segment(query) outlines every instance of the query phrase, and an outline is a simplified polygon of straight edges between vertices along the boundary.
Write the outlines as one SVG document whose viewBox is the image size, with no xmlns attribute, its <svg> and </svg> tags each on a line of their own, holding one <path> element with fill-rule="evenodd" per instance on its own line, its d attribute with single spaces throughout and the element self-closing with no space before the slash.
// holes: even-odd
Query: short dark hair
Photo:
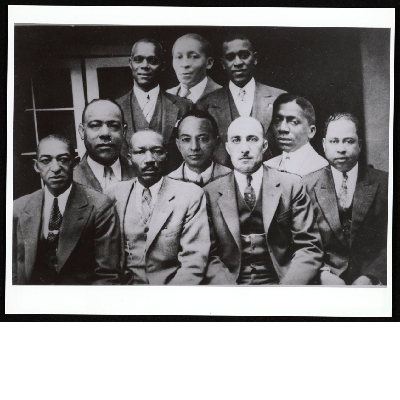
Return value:
<svg viewBox="0 0 400 400">
<path fill-rule="evenodd" d="M 329 123 L 343 118 L 344 119 L 351 121 L 355 124 L 357 137 L 358 136 L 360 140 L 361 138 L 360 133 L 360 123 L 356 116 L 351 113 L 345 112 L 336 112 L 328 117 L 325 122 L 324 131 L 324 137 L 326 137 L 326 135 Z"/>
<path fill-rule="evenodd" d="M 163 47 L 162 47 L 161 43 L 154 39 L 150 38 L 142 38 L 135 42 L 133 46 L 132 45 L 131 56 L 132 57 L 135 46 L 139 43 L 150 43 L 154 45 L 157 51 L 158 51 L 162 61 L 166 60 L 165 59 L 165 56 Z"/>
<path fill-rule="evenodd" d="M 195 109 L 188 112 L 180 119 L 176 125 L 175 130 L 175 138 L 179 138 L 179 130 L 182 123 L 186 118 L 190 117 L 194 117 L 200 119 L 206 119 L 211 122 L 214 139 L 215 138 L 219 138 L 219 134 L 218 125 L 212 115 L 205 111 Z"/>
<path fill-rule="evenodd" d="M 194 33 L 188 33 L 178 38 L 175 42 L 172 49 L 172 53 L 173 53 L 175 45 L 178 40 L 186 38 L 190 38 L 195 40 L 199 42 L 201 46 L 203 52 L 205 53 L 206 57 L 213 57 L 213 48 L 210 42 L 205 38 L 198 34 Z"/>
<path fill-rule="evenodd" d="M 75 147 L 72 142 L 71 140 L 64 136 L 57 134 L 50 134 L 40 140 L 37 146 L 36 153 L 36 158 L 40 157 L 39 156 L 39 148 L 41 143 L 45 141 L 53 139 L 53 140 L 57 140 L 67 145 L 71 157 L 75 157 Z"/>
<path fill-rule="evenodd" d="M 314 108 L 310 102 L 306 99 L 300 96 L 287 93 L 283 93 L 277 97 L 273 105 L 273 114 L 275 114 L 283 104 L 286 104 L 294 101 L 298 105 L 300 106 L 303 111 L 305 117 L 310 125 L 315 125 L 315 112 Z"/>
<path fill-rule="evenodd" d="M 82 113 L 82 124 L 85 122 L 86 112 L 89 106 L 95 103 L 102 101 L 107 101 L 117 106 L 120 111 L 122 119 L 122 124 L 125 125 L 124 113 L 121 107 L 118 103 L 113 100 L 106 98 L 97 98 L 99 99 L 94 99 L 86 105 Z"/>
<path fill-rule="evenodd" d="M 251 41 L 248 36 L 241 32 L 236 31 L 228 34 L 225 38 L 222 43 L 222 46 L 226 43 L 236 40 L 240 40 L 247 41 L 249 42 L 251 51 L 255 51 L 253 49 L 253 45 Z"/>
<path fill-rule="evenodd" d="M 141 129 L 133 132 L 128 141 L 128 147 L 129 153 L 133 154 L 132 153 L 132 140 L 135 135 L 140 132 L 146 131 L 153 132 L 160 136 L 161 136 L 164 149 L 167 150 L 167 144 L 163 135 L 159 132 L 155 130 L 151 129 L 147 128 L 149 129 Z"/>
</svg>

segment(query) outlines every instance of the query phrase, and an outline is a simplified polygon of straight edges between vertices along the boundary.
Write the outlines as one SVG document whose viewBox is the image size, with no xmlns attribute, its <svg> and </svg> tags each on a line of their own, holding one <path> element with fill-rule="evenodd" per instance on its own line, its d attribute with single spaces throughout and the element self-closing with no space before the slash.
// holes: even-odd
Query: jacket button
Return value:
<svg viewBox="0 0 400 400">
<path fill-rule="evenodd" d="M 144 230 L 144 233 L 147 233 L 149 229 L 147 225 Z"/>
</svg>

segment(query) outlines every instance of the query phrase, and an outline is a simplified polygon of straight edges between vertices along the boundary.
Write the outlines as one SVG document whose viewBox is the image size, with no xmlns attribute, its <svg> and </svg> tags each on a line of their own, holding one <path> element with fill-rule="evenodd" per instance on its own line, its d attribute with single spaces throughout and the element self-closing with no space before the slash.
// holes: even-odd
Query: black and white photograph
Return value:
<svg viewBox="0 0 400 400">
<path fill-rule="evenodd" d="M 359 14 L 341 11 L 353 17 L 331 26 L 328 9 L 309 10 L 309 14 L 326 15 L 318 25 L 305 18 L 303 22 L 282 22 L 278 9 L 273 9 L 274 21 L 266 8 L 257 18 L 249 9 L 239 24 L 240 8 L 221 18 L 201 19 L 202 12 L 187 25 L 153 17 L 139 19 L 150 7 L 127 7 L 133 16 L 119 19 L 111 12 L 112 23 L 103 23 L 102 13 L 73 22 L 72 14 L 41 17 L 24 13 L 21 7 L 9 19 L 8 108 L 8 147 L 7 216 L 7 229 L 6 308 L 11 313 L 163 314 L 272 315 L 385 316 L 391 309 L 391 261 L 394 11 Z M 296 10 L 306 17 L 307 9 Z"/>
</svg>

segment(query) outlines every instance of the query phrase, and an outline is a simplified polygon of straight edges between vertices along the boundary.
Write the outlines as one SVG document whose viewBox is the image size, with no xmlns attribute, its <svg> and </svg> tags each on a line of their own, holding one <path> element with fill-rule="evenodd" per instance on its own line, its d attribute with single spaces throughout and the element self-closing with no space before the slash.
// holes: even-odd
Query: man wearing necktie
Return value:
<svg viewBox="0 0 400 400">
<path fill-rule="evenodd" d="M 263 166 L 263 154 L 269 145 L 265 139 L 261 123 L 252 117 L 241 117 L 232 122 L 228 130 L 228 140 L 225 146 L 232 160 L 234 171 L 208 184 L 204 189 L 207 199 L 212 241 L 209 263 L 205 283 L 216 284 L 261 285 L 286 284 L 305 285 L 313 280 L 321 268 L 322 250 L 319 233 L 315 222 L 309 197 L 299 177 L 285 173 Z"/>
<path fill-rule="evenodd" d="M 74 171 L 74 180 L 79 183 L 89 188 L 102 192 L 108 187 L 120 181 L 131 180 L 135 176 L 133 168 L 125 157 L 121 153 L 122 144 L 125 139 L 126 126 L 124 120 L 123 112 L 118 104 L 110 100 L 95 99 L 86 106 L 82 115 L 82 122 L 79 126 L 79 133 L 85 145 L 86 153 Z"/>
<path fill-rule="evenodd" d="M 182 161 L 180 154 L 172 137 L 172 133 L 175 125 L 178 119 L 191 109 L 193 104 L 189 100 L 163 91 L 160 87 L 161 74 L 165 67 L 164 52 L 160 43 L 152 39 L 145 38 L 139 40 L 133 45 L 129 65 L 132 71 L 133 82 L 133 88 L 123 96 L 115 101 L 121 106 L 127 124 L 126 141 L 123 142 L 121 151 L 124 156 L 128 156 L 128 147 L 132 134 L 137 131 L 146 130 L 153 130 L 162 134 L 170 156 L 167 166 L 167 173 L 177 168 Z"/>
<path fill-rule="evenodd" d="M 321 271 L 321 283 L 328 285 L 387 285 L 387 232 L 388 210 L 388 173 L 358 163 L 362 145 L 359 120 L 351 113 L 336 113 L 328 118 L 325 127 L 323 145 L 326 157 L 330 165 L 303 178 L 312 201 L 324 248 L 324 265 Z"/>
<path fill-rule="evenodd" d="M 75 150 L 69 140 L 62 136 L 50 135 L 39 142 L 34 168 L 43 180 L 44 188 L 32 194 L 19 198 L 14 203 L 13 236 L 13 284 L 49 285 L 115 284 L 119 283 L 118 271 L 119 253 L 119 229 L 117 215 L 112 201 L 102 194 L 72 181 Z"/>
<path fill-rule="evenodd" d="M 188 181 L 193 182 L 202 187 L 217 178 L 230 172 L 230 169 L 217 163 L 212 160 L 212 156 L 215 149 L 219 143 L 218 127 L 215 120 L 211 115 L 203 111 L 195 110 L 186 114 L 179 122 L 176 128 L 176 132 L 177 136 L 176 140 L 177 146 L 182 156 L 184 161 L 179 168 L 169 174 L 171 178 L 183 181 Z"/>
<path fill-rule="evenodd" d="M 229 78 L 229 84 L 211 93 L 196 104 L 196 108 L 210 112 L 217 122 L 221 139 L 221 142 L 214 154 L 214 158 L 218 163 L 231 167 L 231 162 L 225 148 L 228 128 L 237 117 L 251 116 L 261 122 L 267 140 L 270 145 L 263 155 L 264 161 L 280 153 L 276 146 L 269 130 L 272 116 L 272 108 L 275 100 L 284 90 L 279 89 L 259 83 L 254 79 L 255 68 L 258 62 L 258 56 L 249 38 L 238 32 L 230 34 L 222 43 L 222 65 Z"/>
<path fill-rule="evenodd" d="M 271 126 L 273 134 L 282 154 L 265 162 L 265 165 L 283 171 L 296 174 L 302 176 L 318 170 L 327 166 L 328 164 L 327 160 L 319 155 L 313 148 L 310 143 L 316 132 L 315 121 L 315 112 L 311 103 L 306 99 L 299 96 L 285 93 L 279 96 L 274 103 L 273 110 L 273 116 Z"/>
<path fill-rule="evenodd" d="M 150 130 L 135 132 L 131 137 L 131 145 L 132 163 L 136 170 L 137 178 L 129 182 L 121 182 L 105 192 L 115 200 L 121 226 L 121 251 L 123 255 L 121 262 L 124 284 L 145 285 L 197 285 L 204 279 L 210 245 L 210 236 L 206 208 L 206 201 L 202 189 L 192 183 L 183 182 L 164 176 L 168 157 L 161 134 Z"/>
</svg>

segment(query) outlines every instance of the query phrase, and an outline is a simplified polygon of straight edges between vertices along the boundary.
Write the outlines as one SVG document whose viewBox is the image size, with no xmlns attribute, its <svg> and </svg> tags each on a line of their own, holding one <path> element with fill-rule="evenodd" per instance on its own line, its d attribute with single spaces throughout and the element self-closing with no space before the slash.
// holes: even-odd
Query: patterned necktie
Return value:
<svg viewBox="0 0 400 400">
<path fill-rule="evenodd" d="M 112 169 L 110 166 L 106 166 L 104 167 L 103 182 L 103 189 L 105 189 L 110 186 L 113 182 L 113 180 L 112 178 L 114 174 Z"/>
<path fill-rule="evenodd" d="M 49 232 L 47 238 L 48 242 L 53 243 L 57 240 L 58 240 L 58 236 L 60 228 L 62 221 L 62 216 L 59 209 L 58 204 L 58 199 L 59 198 L 55 197 L 53 203 L 52 209 L 51 210 L 49 222 L 48 227 Z"/>
<path fill-rule="evenodd" d="M 150 97 L 148 93 L 147 96 L 147 100 L 142 110 L 144 116 L 149 123 L 149 118 L 150 120 L 149 115 L 152 108 L 151 102 L 150 101 Z"/>
<path fill-rule="evenodd" d="M 180 89 L 180 97 L 184 98 L 188 98 L 188 97 L 191 93 L 191 91 L 189 89 L 182 87 Z"/>
<path fill-rule="evenodd" d="M 252 178 L 251 174 L 246 176 L 247 180 L 247 186 L 244 191 L 244 199 L 246 203 L 249 207 L 251 209 L 253 209 L 256 202 L 256 195 L 254 189 L 251 184 Z"/>
<path fill-rule="evenodd" d="M 146 226 L 150 218 L 152 210 L 151 206 L 151 202 L 152 198 L 151 192 L 148 188 L 144 188 L 143 190 L 142 197 L 142 213 L 141 217 L 144 224 Z"/>
<path fill-rule="evenodd" d="M 246 93 L 246 90 L 242 88 L 239 92 L 239 97 L 242 102 L 244 102 L 244 98 Z"/>
<path fill-rule="evenodd" d="M 287 172 L 288 165 L 286 165 L 290 162 L 290 158 L 289 154 L 283 154 L 282 157 L 281 162 L 279 166 L 279 171 L 286 172 Z"/>
<path fill-rule="evenodd" d="M 339 199 L 339 206 L 340 206 L 342 210 L 344 210 L 348 208 L 348 195 L 347 182 L 348 176 L 346 172 L 344 172 L 343 175 L 343 179 L 341 187 L 339 193 L 338 197 Z"/>
</svg>

